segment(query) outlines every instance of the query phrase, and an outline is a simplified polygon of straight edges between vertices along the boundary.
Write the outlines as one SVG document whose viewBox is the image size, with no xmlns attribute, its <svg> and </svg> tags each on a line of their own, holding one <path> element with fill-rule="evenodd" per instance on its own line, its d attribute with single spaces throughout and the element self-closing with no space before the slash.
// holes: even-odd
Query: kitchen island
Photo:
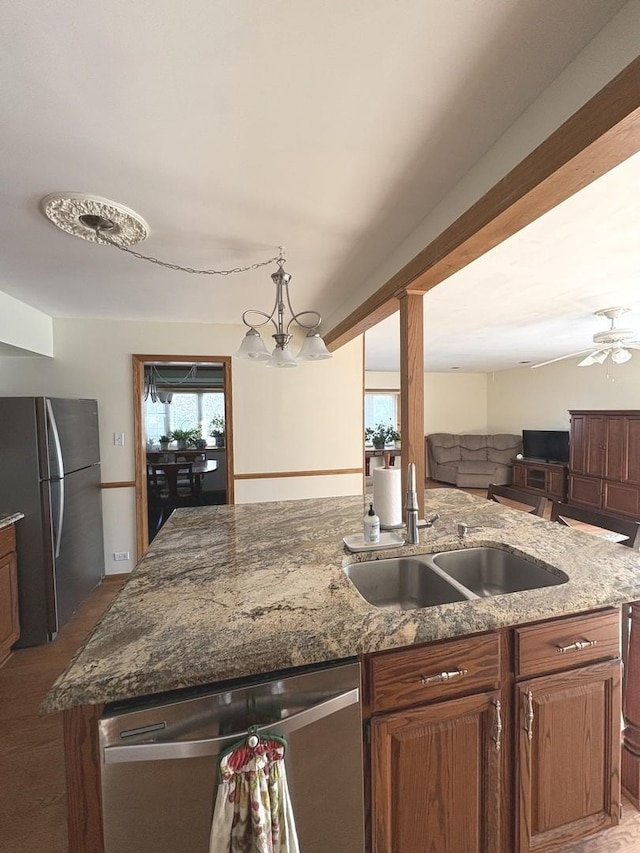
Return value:
<svg viewBox="0 0 640 853">
<path fill-rule="evenodd" d="M 65 710 L 71 850 L 100 851 L 100 802 L 95 725 L 104 703 L 234 679 L 453 638 L 461 638 L 605 608 L 640 599 L 640 556 L 631 550 L 447 488 L 426 492 L 426 514 L 440 513 L 433 527 L 422 531 L 420 545 L 402 547 L 402 555 L 486 544 L 500 545 L 569 576 L 567 584 L 410 611 L 380 610 L 365 602 L 341 569 L 349 563 L 395 555 L 393 550 L 349 555 L 341 537 L 361 530 L 364 500 L 356 497 L 186 509 L 174 513 L 86 643 L 46 697 L 44 711 Z M 462 543 L 456 531 L 460 522 L 474 528 Z"/>
</svg>

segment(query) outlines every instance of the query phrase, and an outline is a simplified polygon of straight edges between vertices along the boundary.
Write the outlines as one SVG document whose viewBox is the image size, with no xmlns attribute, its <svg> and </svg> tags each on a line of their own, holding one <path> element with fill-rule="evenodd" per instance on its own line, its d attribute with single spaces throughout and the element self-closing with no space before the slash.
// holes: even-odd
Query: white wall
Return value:
<svg viewBox="0 0 640 853">
<path fill-rule="evenodd" d="M 0 343 L 12 348 L 15 347 L 30 353 L 53 356 L 53 325 L 52 318 L 32 307 L 0 291 Z"/>
<path fill-rule="evenodd" d="M 611 365 L 607 376 L 607 367 L 603 365 L 581 368 L 577 367 L 579 359 L 568 359 L 538 369 L 524 368 L 498 372 L 488 377 L 488 432 L 520 432 L 523 428 L 538 429 L 569 429 L 569 409 L 640 409 L 640 351 L 625 365 Z"/>
<path fill-rule="evenodd" d="M 472 433 L 483 434 L 487 432 L 487 375 L 479 373 L 424 373 L 424 415 L 425 435 L 434 432 Z M 365 371 L 365 389 L 400 389 L 400 374 L 396 372 L 386 372 Z"/>
<path fill-rule="evenodd" d="M 357 339 L 334 354 L 333 359 L 288 370 L 267 369 L 264 365 L 233 360 L 232 368 L 235 470 L 236 474 L 328 470 L 362 467 L 362 341 Z M 134 479 L 132 373 L 132 353 L 219 356 L 235 353 L 245 329 L 241 326 L 58 319 L 54 321 L 55 358 L 0 358 L 0 395 L 47 395 L 97 398 L 99 406 L 103 482 L 129 481 Z M 305 496 L 355 494 L 362 493 L 362 475 L 317 476 L 237 481 L 236 501 L 280 500 Z M 113 551 L 135 552 L 134 490 L 125 488 L 103 490 L 106 570 L 110 573 L 131 569 L 133 562 L 113 562 Z M 113 432 L 126 433 L 125 447 L 114 447 Z"/>
</svg>

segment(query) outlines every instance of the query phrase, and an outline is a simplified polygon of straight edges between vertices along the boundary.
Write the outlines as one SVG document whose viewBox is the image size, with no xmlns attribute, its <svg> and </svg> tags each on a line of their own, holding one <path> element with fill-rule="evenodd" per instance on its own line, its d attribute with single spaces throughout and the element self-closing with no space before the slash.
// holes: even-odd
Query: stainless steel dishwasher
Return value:
<svg viewBox="0 0 640 853">
<path fill-rule="evenodd" d="M 301 853 L 362 853 L 364 846 L 362 735 L 360 708 L 360 665 L 356 661 L 222 690 L 193 690 L 166 700 L 107 705 L 99 724 L 105 853 L 208 853 L 209 835 L 216 793 L 219 752 L 245 735 L 250 725 L 284 736 L 287 743 L 285 763 Z"/>
</svg>

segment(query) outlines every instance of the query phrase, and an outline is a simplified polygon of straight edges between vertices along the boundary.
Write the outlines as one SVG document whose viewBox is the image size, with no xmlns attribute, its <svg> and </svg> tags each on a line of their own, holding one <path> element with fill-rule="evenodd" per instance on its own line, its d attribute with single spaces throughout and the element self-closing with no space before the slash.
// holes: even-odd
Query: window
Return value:
<svg viewBox="0 0 640 853">
<path fill-rule="evenodd" d="M 386 424 L 390 424 L 399 431 L 400 417 L 400 392 L 396 390 L 380 390 L 378 391 L 365 391 L 365 401 L 364 422 L 365 428 L 374 426 L 379 423 Z"/>
<path fill-rule="evenodd" d="M 174 391 L 171 403 L 153 403 L 149 398 L 145 402 L 145 425 L 147 441 L 157 443 L 161 435 L 168 435 L 175 429 L 189 429 L 200 425 L 202 437 L 208 439 L 209 425 L 214 416 L 220 416 L 224 418 L 224 391 Z"/>
</svg>

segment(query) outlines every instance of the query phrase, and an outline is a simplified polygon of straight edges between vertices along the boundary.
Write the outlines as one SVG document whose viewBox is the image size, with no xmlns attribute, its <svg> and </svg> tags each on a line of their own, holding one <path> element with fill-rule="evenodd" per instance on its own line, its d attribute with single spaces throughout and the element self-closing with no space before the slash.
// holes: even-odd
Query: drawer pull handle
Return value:
<svg viewBox="0 0 640 853">
<path fill-rule="evenodd" d="M 445 682 L 457 678 L 462 677 L 468 674 L 468 670 L 459 668 L 455 670 L 447 672 L 442 672 L 436 675 L 430 676 L 421 676 L 420 680 L 423 685 L 427 685 Z"/>
<path fill-rule="evenodd" d="M 532 692 L 528 690 L 527 697 L 527 708 L 525 728 L 529 741 L 531 741 L 533 737 L 533 724 L 534 720 L 533 697 Z"/>
<path fill-rule="evenodd" d="M 496 751 L 499 752 L 501 749 L 501 740 L 503 728 L 501 714 L 501 702 L 497 699 L 494 703 L 495 709 L 494 742 Z"/>
<path fill-rule="evenodd" d="M 585 640 L 583 641 L 577 641 L 573 643 L 566 646 L 556 646 L 557 652 L 562 654 L 567 652 L 574 651 L 578 651 L 583 650 L 587 648 L 593 647 L 597 645 L 597 640 Z"/>
</svg>

